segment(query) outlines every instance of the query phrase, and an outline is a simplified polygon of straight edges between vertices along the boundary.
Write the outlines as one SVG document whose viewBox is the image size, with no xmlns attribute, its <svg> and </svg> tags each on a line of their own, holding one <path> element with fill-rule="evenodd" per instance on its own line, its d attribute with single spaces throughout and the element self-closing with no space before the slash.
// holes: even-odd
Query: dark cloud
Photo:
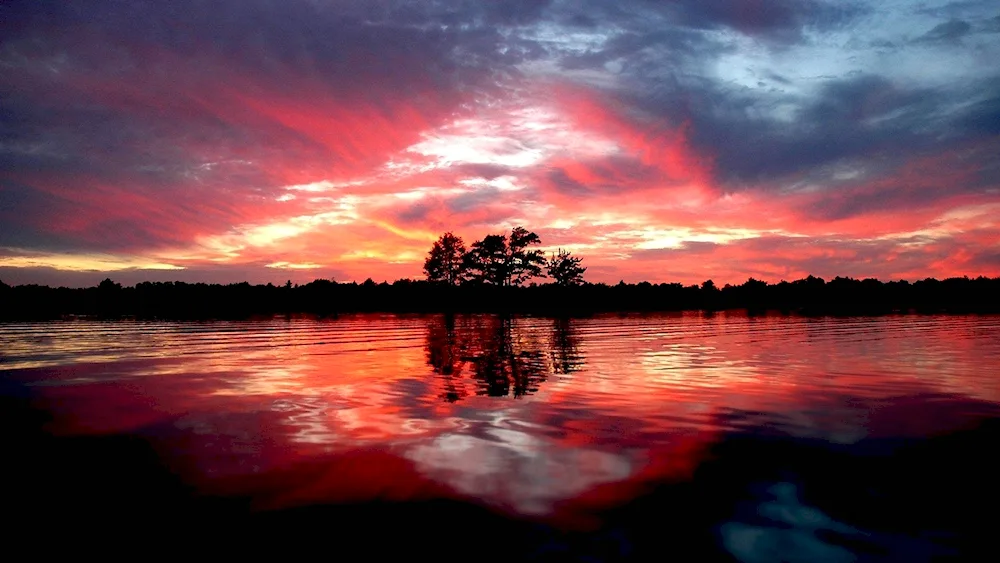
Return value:
<svg viewBox="0 0 1000 563">
<path fill-rule="evenodd" d="M 611 60 L 618 60 L 626 66 L 624 72 L 654 77 L 668 77 L 683 73 L 692 63 L 701 64 L 719 54 L 733 49 L 712 31 L 728 29 L 776 44 L 787 44 L 803 41 L 805 32 L 810 29 L 827 29 L 840 27 L 868 12 L 862 4 L 851 2 L 732 0 L 684 0 L 671 2 L 585 2 L 566 4 L 554 18 L 565 23 L 609 30 L 609 41 L 601 48 L 582 53 L 564 54 L 560 60 L 564 68 L 576 69 L 600 66 Z"/>
<path fill-rule="evenodd" d="M 1000 81 L 993 84 L 993 89 L 983 91 L 988 97 L 980 101 L 971 104 L 962 112 L 958 125 L 964 130 L 977 132 L 986 135 L 1000 135 Z"/>
<path fill-rule="evenodd" d="M 1000 143 L 995 140 L 964 147 L 916 160 L 897 160 L 898 164 L 874 174 L 874 178 L 863 178 L 842 182 L 807 200 L 799 210 L 806 216 L 814 220 L 829 221 L 876 213 L 907 213 L 939 208 L 942 201 L 959 201 L 972 195 L 982 196 L 994 193 L 1000 179 L 1000 173 L 994 156 L 1000 148 Z"/>
<path fill-rule="evenodd" d="M 584 197 L 592 193 L 591 189 L 587 186 L 574 180 L 561 168 L 557 168 L 547 171 L 547 178 L 548 184 L 564 195 L 579 197 Z"/>
<path fill-rule="evenodd" d="M 688 28 L 648 28 L 645 22 L 622 33 L 611 37 L 601 49 L 562 55 L 560 59 L 560 66 L 569 70 L 591 68 L 600 68 L 610 61 L 619 61 L 623 66 L 622 73 L 654 77 L 673 74 L 688 64 L 691 58 L 712 57 L 730 49 L 705 33 Z"/>
<path fill-rule="evenodd" d="M 915 13 L 932 16 L 938 18 L 958 18 L 969 17 L 985 10 L 990 11 L 995 9 L 994 3 L 990 0 L 959 0 L 938 5 L 920 5 L 915 11 Z"/>
<path fill-rule="evenodd" d="M 686 1 L 665 3 L 665 9 L 677 18 L 677 22 L 683 25 L 698 28 L 710 28 L 725 26 L 750 35 L 787 39 L 798 38 L 806 27 L 827 28 L 842 25 L 865 11 L 861 5 L 849 2 L 832 3 L 806 0 L 692 0 Z"/>
<path fill-rule="evenodd" d="M 605 30 L 608 40 L 602 47 L 584 52 L 555 53 L 564 69 L 598 68 L 611 60 L 624 64 L 623 73 L 653 78 L 670 79 L 689 73 L 692 66 L 699 66 L 719 55 L 733 50 L 732 43 L 715 32 L 725 30 L 736 31 L 775 47 L 805 41 L 805 31 L 839 28 L 869 12 L 863 4 L 855 2 L 732 0 L 685 0 L 666 2 L 607 2 L 592 0 L 588 2 L 561 3 L 549 16 L 564 25 L 588 28 L 598 32 Z"/>
<path fill-rule="evenodd" d="M 932 105 L 937 101 L 933 96 L 933 92 L 901 89 L 890 81 L 877 75 L 866 75 L 853 78 L 828 82 L 811 103 L 798 116 L 803 123 L 826 128 L 835 123 L 859 124 L 882 119 L 889 115 L 911 109 L 918 111 Z"/>
<path fill-rule="evenodd" d="M 802 208 L 804 215 L 814 220 L 832 221 L 880 211 L 897 211 L 902 213 L 925 208 L 929 205 L 951 195 L 947 192 L 943 193 L 940 186 L 936 182 L 918 186 L 904 186 L 886 185 L 870 190 L 841 191 L 835 195 L 812 201 Z"/>
<path fill-rule="evenodd" d="M 824 85 L 808 98 L 768 94 L 707 80 L 673 80 L 661 83 L 655 89 L 643 79 L 636 80 L 647 85 L 618 94 L 624 102 L 675 123 L 688 123 L 691 140 L 702 154 L 713 155 L 717 179 L 737 189 L 742 185 L 782 187 L 781 179 L 838 162 L 925 155 L 993 134 L 998 117 L 993 97 L 970 104 L 959 101 L 997 91 L 993 79 L 985 79 L 959 90 L 905 86 L 878 75 L 862 75 L 824 81 Z M 772 117 L 777 105 L 794 108 L 791 119 Z"/>
<path fill-rule="evenodd" d="M 950 20 L 950 21 L 939 24 L 926 33 L 916 39 L 915 42 L 922 43 L 955 42 L 971 32 L 972 27 L 968 22 L 960 20 Z"/>
<path fill-rule="evenodd" d="M 585 28 L 600 25 L 635 31 L 643 29 L 650 33 L 656 30 L 683 29 L 698 31 L 729 29 L 760 39 L 780 41 L 793 41 L 801 38 L 806 29 L 828 29 L 842 26 L 871 10 L 859 2 L 831 2 L 808 0 L 683 0 L 656 2 L 607 2 L 591 0 L 582 2 L 562 3 L 560 12 L 553 17 Z"/>
<path fill-rule="evenodd" d="M 411 224 L 423 222 L 434 208 L 433 205 L 426 202 L 417 203 L 402 207 L 394 211 L 393 215 L 396 220 L 403 224 Z"/>
<path fill-rule="evenodd" d="M 502 200 L 503 191 L 493 187 L 483 187 L 448 199 L 445 203 L 449 211 L 457 215 L 462 214 L 486 208 L 495 203 Z"/>
<path fill-rule="evenodd" d="M 480 3 L 486 12 L 488 22 L 505 25 L 522 25 L 538 21 L 542 16 L 545 10 L 552 4 L 552 0 L 511 0 L 503 2 L 492 2 Z"/>
<path fill-rule="evenodd" d="M 487 180 L 491 180 L 501 176 L 509 175 L 513 173 L 515 169 L 508 166 L 493 164 L 487 164 L 465 164 L 454 166 L 453 170 L 455 177 L 480 177 Z"/>
<path fill-rule="evenodd" d="M 73 249 L 72 241 L 51 233 L 48 225 L 38 224 L 37 219 L 59 210 L 66 212 L 71 210 L 72 203 L 53 195 L 35 189 L 29 186 L 6 180 L 0 179 L 0 248 L 5 247 L 33 248 L 53 251 Z"/>
<path fill-rule="evenodd" d="M 976 254 L 971 261 L 971 265 L 981 268 L 983 270 L 993 270 L 1000 267 L 1000 251 L 992 250 L 988 250 Z"/>
</svg>

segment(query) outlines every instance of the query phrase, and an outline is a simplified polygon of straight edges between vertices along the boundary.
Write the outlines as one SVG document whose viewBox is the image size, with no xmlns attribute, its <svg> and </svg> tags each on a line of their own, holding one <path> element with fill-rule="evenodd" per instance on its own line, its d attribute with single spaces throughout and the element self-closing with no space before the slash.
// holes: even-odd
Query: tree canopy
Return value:
<svg viewBox="0 0 1000 563">
<path fill-rule="evenodd" d="M 478 283 L 489 283 L 495 285 L 503 285 L 507 277 L 507 241 L 505 235 L 487 235 L 484 239 L 477 241 L 472 244 L 469 252 L 465 255 L 464 264 L 466 271 L 466 278 L 470 281 Z"/>
<path fill-rule="evenodd" d="M 520 285 L 531 278 L 544 276 L 543 268 L 546 264 L 546 259 L 540 250 L 528 250 L 529 246 L 542 244 L 537 234 L 528 231 L 519 225 L 513 229 L 510 236 L 507 255 L 507 276 L 506 285 Z"/>
<path fill-rule="evenodd" d="M 520 286 L 533 278 L 546 277 L 546 272 L 551 270 L 542 250 L 534 247 L 542 244 L 539 235 L 517 225 L 509 234 L 490 234 L 474 242 L 466 251 L 462 239 L 448 231 L 431 247 L 424 265 L 424 270 L 428 281 L 456 285 L 464 282 L 502 286 Z M 560 259 L 566 261 L 566 265 L 556 270 L 562 277 L 564 268 L 569 276 L 566 283 L 571 285 L 582 283 L 582 274 L 585 269 L 579 266 L 580 258 L 571 257 L 568 253 L 560 251 Z M 558 284 L 561 278 L 554 276 Z"/>
<path fill-rule="evenodd" d="M 558 254 L 551 257 L 548 261 L 548 274 L 559 286 L 571 286 L 583 284 L 583 274 L 587 268 L 580 265 L 582 258 L 572 256 L 569 252 L 559 248 Z"/>
<path fill-rule="evenodd" d="M 465 268 L 464 263 L 466 252 L 463 240 L 448 231 L 438 239 L 433 245 L 424 264 L 424 270 L 428 280 L 435 282 L 442 282 L 452 285 L 456 285 L 462 281 Z"/>
</svg>

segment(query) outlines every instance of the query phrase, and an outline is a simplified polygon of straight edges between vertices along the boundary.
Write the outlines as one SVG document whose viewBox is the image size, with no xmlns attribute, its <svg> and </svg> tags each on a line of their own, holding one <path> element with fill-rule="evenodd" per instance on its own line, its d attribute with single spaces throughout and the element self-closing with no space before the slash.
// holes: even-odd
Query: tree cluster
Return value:
<svg viewBox="0 0 1000 563">
<path fill-rule="evenodd" d="M 561 249 L 547 260 L 541 250 L 530 248 L 542 244 L 538 235 L 519 226 L 512 229 L 510 234 L 491 234 L 475 242 L 467 250 L 462 239 L 450 232 L 445 233 L 433 245 L 425 261 L 424 270 L 428 281 L 450 285 L 469 284 L 486 284 L 504 287 L 520 286 L 531 278 L 550 276 L 558 286 L 573 286 L 582 284 L 586 268 L 581 266 L 582 260 Z"/>
</svg>

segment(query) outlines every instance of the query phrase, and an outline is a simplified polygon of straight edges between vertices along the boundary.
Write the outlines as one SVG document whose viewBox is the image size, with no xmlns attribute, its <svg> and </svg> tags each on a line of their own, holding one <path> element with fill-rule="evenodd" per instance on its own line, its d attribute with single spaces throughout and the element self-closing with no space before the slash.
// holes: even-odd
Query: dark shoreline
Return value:
<svg viewBox="0 0 1000 563">
<path fill-rule="evenodd" d="M 192 284 L 181 282 L 143 282 L 127 288 L 108 280 L 93 288 L 56 288 L 34 285 L 8 286 L 0 282 L 0 320 L 51 320 L 74 316 L 105 319 L 119 318 L 177 320 L 244 319 L 265 316 L 301 314 L 329 317 L 349 313 L 480 313 L 582 316 L 605 313 L 622 313 L 745 310 L 753 314 L 771 311 L 809 316 L 824 315 L 875 315 L 917 313 L 1000 314 L 1000 278 L 952 278 L 941 280 L 883 282 L 872 279 L 835 278 L 829 282 L 813 277 L 773 285 L 752 279 L 740 285 L 718 288 L 710 283 L 685 286 L 679 283 L 593 284 L 565 287 L 552 284 L 511 287 L 484 285 L 451 286 L 423 281 L 399 280 L 393 283 L 338 283 L 321 279 L 304 285 Z"/>
</svg>

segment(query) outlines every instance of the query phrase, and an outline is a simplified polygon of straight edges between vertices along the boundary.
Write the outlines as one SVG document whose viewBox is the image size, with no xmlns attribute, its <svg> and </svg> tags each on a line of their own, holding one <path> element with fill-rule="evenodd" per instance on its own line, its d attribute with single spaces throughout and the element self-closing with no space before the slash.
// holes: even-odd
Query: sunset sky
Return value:
<svg viewBox="0 0 1000 563">
<path fill-rule="evenodd" d="M 540 234 L 546 252 L 563 247 L 584 258 L 588 281 L 659 281 L 739 283 L 751 276 L 769 281 L 816 275 L 891 279 L 1000 274 L 1000 10 L 995 1 L 683 0 L 672 1 L 520 0 L 510 2 L 353 0 L 88 1 L 8 0 L 0 3 L 0 281 L 89 286 L 108 276 L 127 285 L 144 280 L 259 282 L 419 278 L 426 251 L 448 229 L 469 242 L 520 224 Z"/>
</svg>

